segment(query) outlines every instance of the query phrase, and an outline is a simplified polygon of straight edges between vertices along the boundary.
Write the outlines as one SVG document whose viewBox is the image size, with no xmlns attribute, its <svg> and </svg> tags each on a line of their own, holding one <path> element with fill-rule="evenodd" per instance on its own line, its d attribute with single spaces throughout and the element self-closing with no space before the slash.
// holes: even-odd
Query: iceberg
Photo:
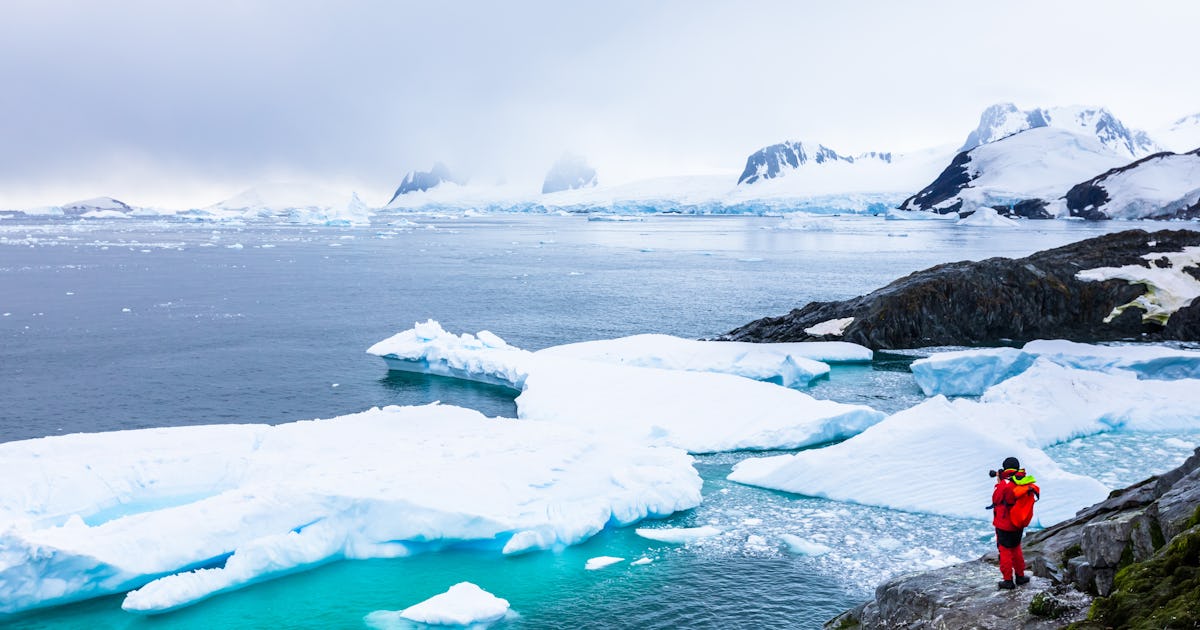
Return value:
<svg viewBox="0 0 1200 630">
<path fill-rule="evenodd" d="M 747 449 L 794 449 L 848 437 L 881 420 L 885 415 L 869 407 L 815 399 L 800 391 L 727 373 L 637 366 L 620 362 L 625 350 L 639 362 L 677 367 L 690 364 L 686 353 L 679 348 L 701 348 L 690 365 L 697 368 L 724 369 L 763 375 L 762 362 L 781 361 L 772 371 L 783 379 L 781 365 L 798 365 L 793 349 L 747 348 L 727 342 L 697 342 L 674 340 L 636 355 L 628 339 L 553 348 L 534 353 L 514 348 L 492 333 L 453 335 L 431 320 L 373 345 L 368 351 L 384 359 L 392 368 L 502 384 L 522 392 L 516 399 L 518 418 L 574 425 L 587 430 L 601 430 L 648 444 L 673 446 L 697 453 Z M 852 344 L 817 344 L 816 353 L 845 357 L 861 356 Z M 760 344 L 764 346 L 802 346 L 808 344 Z M 581 359 L 582 355 L 610 361 Z"/>
<path fill-rule="evenodd" d="M 624 525 L 698 506 L 702 482 L 684 451 L 636 444 L 615 436 L 552 423 L 485 417 L 473 410 L 431 404 L 420 407 L 389 407 L 328 419 L 276 425 L 196 426 L 60 436 L 0 444 L 0 570 L 0 613 L 9 613 L 136 589 L 127 595 L 122 608 L 138 613 L 163 612 L 265 579 L 339 559 L 395 557 L 463 542 L 508 554 L 580 543 L 608 525 Z"/>
<path fill-rule="evenodd" d="M 401 620 L 432 625 L 485 627 L 506 617 L 510 612 L 509 602 L 492 594 L 469 582 L 462 582 L 450 587 L 447 591 L 400 611 L 376 611 L 366 616 L 364 620 L 371 627 L 383 629 L 402 626 Z"/>
<path fill-rule="evenodd" d="M 639 536 L 652 540 L 670 543 L 685 543 L 722 534 L 723 530 L 710 526 L 702 526 L 690 528 L 636 528 L 635 533 Z"/>
<path fill-rule="evenodd" d="M 588 559 L 585 565 L 585 570 L 597 570 L 624 561 L 624 558 L 609 556 L 600 556 Z"/>
<path fill-rule="evenodd" d="M 941 394 L 949 396 L 979 396 L 989 387 L 1024 372 L 1039 358 L 1067 367 L 1104 372 L 1129 371 L 1144 379 L 1170 380 L 1200 378 L 1200 351 L 1176 349 L 1164 346 L 1139 345 L 1108 346 L 1085 344 L 1062 340 L 1036 340 L 1028 343 L 1022 348 L 988 348 L 939 353 L 912 362 L 911 370 L 918 384 L 927 396 Z"/>
<path fill-rule="evenodd" d="M 1065 472 L 1040 449 L 1071 439 L 1108 431 L 1162 431 L 1195 429 L 1200 423 L 1200 381 L 1193 379 L 1170 381 L 1137 379 L 1132 372 L 1107 373 L 1069 368 L 1039 358 L 1027 371 L 987 390 L 978 402 L 962 398 L 951 402 L 941 395 L 890 417 L 841 444 L 791 455 L 746 460 L 737 464 L 729 476 L 732 481 L 815 496 L 905 510 L 982 519 L 988 515 L 974 506 L 990 496 L 990 481 L 983 472 L 1009 455 L 1017 456 L 1045 490 L 1037 508 L 1035 525 L 1048 525 L 1073 515 L 1077 510 L 1102 500 L 1109 491 L 1096 480 Z"/>
<path fill-rule="evenodd" d="M 797 555 L 814 556 L 819 556 L 832 551 L 831 547 L 818 542 L 807 540 L 799 536 L 792 534 L 783 534 L 779 536 L 784 542 L 790 552 Z"/>
<path fill-rule="evenodd" d="M 555 346 L 539 351 L 535 355 L 591 360 L 614 364 L 688 371 L 703 371 L 737 375 L 757 380 L 771 381 L 786 387 L 809 384 L 814 380 L 828 376 L 831 367 L 825 362 L 870 362 L 873 356 L 870 350 L 860 345 L 844 342 L 778 343 L 758 343 L 723 341 L 700 341 L 659 334 L 642 334 L 615 339 L 584 342 Z"/>
</svg>

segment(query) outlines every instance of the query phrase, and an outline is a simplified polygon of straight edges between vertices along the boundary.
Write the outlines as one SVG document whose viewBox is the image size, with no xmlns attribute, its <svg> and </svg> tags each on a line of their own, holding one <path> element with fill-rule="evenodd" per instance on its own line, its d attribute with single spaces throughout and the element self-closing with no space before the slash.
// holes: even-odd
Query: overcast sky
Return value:
<svg viewBox="0 0 1200 630">
<path fill-rule="evenodd" d="M 73 2 L 6 0 L 0 12 L 0 208 L 64 203 L 77 198 L 110 194 L 135 205 L 204 206 L 264 181 L 308 181 L 360 192 L 370 204 L 383 204 L 405 173 L 441 161 L 477 182 L 539 182 L 549 165 L 566 150 L 586 156 L 608 183 L 648 176 L 735 171 L 759 147 L 788 139 L 820 141 L 839 151 L 900 150 L 962 142 L 985 106 L 1009 100 L 1023 107 L 1086 104 L 1105 105 L 1130 126 L 1151 129 L 1200 110 L 1196 36 L 1200 2 L 898 2 L 565 2 L 219 1 Z"/>
</svg>

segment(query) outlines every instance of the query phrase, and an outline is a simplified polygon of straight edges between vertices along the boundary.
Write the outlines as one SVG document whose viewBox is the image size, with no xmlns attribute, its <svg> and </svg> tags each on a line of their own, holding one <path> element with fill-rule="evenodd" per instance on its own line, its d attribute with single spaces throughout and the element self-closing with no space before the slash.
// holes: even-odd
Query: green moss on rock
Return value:
<svg viewBox="0 0 1200 630">
<path fill-rule="evenodd" d="M 1104 627 L 1143 629 L 1178 628 L 1200 628 L 1200 528 L 1194 526 L 1178 536 L 1146 562 L 1130 564 L 1118 572 L 1114 581 L 1114 590 L 1109 597 L 1095 599 L 1089 614 L 1089 621 Z M 1079 627 L 1097 627 L 1090 624 L 1083 624 Z"/>
</svg>

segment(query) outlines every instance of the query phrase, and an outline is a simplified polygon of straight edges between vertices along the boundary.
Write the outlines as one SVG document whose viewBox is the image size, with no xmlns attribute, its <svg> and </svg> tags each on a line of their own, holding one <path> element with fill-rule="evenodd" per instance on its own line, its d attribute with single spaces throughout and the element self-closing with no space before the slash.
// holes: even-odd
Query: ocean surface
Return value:
<svg viewBox="0 0 1200 630">
<path fill-rule="evenodd" d="M 490 331 L 530 351 L 557 344 L 654 332 L 695 338 L 717 335 L 761 316 L 782 314 L 809 301 L 843 299 L 870 291 L 906 274 L 943 262 L 1028 253 L 1141 224 L 1032 221 L 1018 229 L 962 227 L 939 221 L 891 221 L 870 217 L 826 217 L 800 225 L 772 217 L 656 215 L 625 222 L 588 221 L 584 216 L 487 215 L 483 216 L 415 216 L 408 221 L 357 228 L 141 221 L 0 221 L 0 441 L 145 427 L 248 422 L 276 423 L 346 414 L 375 406 L 443 403 L 471 407 L 491 416 L 515 416 L 513 395 L 505 389 L 439 377 L 390 372 L 365 348 L 430 317 L 452 332 Z M 517 615 L 494 628 L 811 628 L 864 599 L 888 576 L 977 557 L 993 544 L 989 523 L 900 512 L 739 486 L 723 478 L 745 452 L 699 456 L 705 499 L 700 507 L 644 526 L 718 525 L 725 534 L 683 547 L 636 537 L 631 528 L 607 530 L 575 548 L 512 557 L 461 549 L 400 559 L 337 562 L 223 595 L 155 618 L 124 613 L 119 595 L 0 619 L 0 624 L 20 628 L 364 628 L 363 616 L 377 610 L 399 610 L 466 580 L 510 601 Z M 1182 462 L 1200 435 L 1138 435 L 1081 439 L 1049 449 L 1066 467 L 1114 483 L 1128 473 L 1142 476 Z M 894 412 L 923 400 L 902 357 L 883 357 L 871 366 L 840 366 L 810 394 Z M 791 532 L 832 548 L 819 557 L 790 554 L 778 537 Z M 585 560 L 601 554 L 653 562 L 584 571 Z"/>
</svg>

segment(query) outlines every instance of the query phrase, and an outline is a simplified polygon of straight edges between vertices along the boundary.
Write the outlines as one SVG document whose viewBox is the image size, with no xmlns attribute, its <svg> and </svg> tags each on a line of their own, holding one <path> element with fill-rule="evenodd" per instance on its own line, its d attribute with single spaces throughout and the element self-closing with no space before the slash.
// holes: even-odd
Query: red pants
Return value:
<svg viewBox="0 0 1200 630">
<path fill-rule="evenodd" d="M 1022 530 L 1010 531 L 997 529 L 997 537 L 1000 569 L 1004 580 L 1012 580 L 1014 576 L 1023 576 L 1026 568 L 1020 543 Z"/>
</svg>

